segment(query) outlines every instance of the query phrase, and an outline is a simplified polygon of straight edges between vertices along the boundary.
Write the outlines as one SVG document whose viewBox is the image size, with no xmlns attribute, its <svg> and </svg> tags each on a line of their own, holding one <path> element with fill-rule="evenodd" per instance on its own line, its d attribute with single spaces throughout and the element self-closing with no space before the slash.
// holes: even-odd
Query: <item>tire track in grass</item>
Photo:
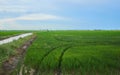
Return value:
<svg viewBox="0 0 120 75">
<path fill-rule="evenodd" d="M 58 48 L 65 46 L 67 46 L 67 44 L 65 45 L 60 45 L 56 47 L 53 48 L 44 54 L 44 55 L 40 61 L 40 65 L 44 59 L 52 52 Z"/>
<path fill-rule="evenodd" d="M 63 57 L 65 53 L 68 49 L 72 47 L 73 46 L 69 46 L 64 49 L 63 50 L 59 58 L 59 61 L 57 70 L 57 74 L 55 75 L 62 75 L 62 66 L 61 68 L 62 65 Z"/>
<path fill-rule="evenodd" d="M 42 61 L 52 52 L 58 48 L 62 46 L 57 46 L 59 47 L 55 47 L 50 50 L 44 54 L 44 55 L 40 61 L 40 65 L 41 65 Z"/>
<path fill-rule="evenodd" d="M 61 45 L 53 48 L 44 54 L 44 55 L 41 59 L 39 63 L 41 65 L 43 60 L 52 52 L 58 48 L 62 47 L 67 45 L 68 44 L 64 45 Z M 39 71 L 39 66 L 37 66 L 36 71 L 34 74 L 35 75 L 37 75 Z"/>
</svg>

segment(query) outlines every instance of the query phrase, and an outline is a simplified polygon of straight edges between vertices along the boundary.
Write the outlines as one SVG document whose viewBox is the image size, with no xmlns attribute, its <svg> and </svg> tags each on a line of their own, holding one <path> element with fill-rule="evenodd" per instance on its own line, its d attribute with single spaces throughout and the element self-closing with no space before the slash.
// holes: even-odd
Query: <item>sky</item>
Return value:
<svg viewBox="0 0 120 75">
<path fill-rule="evenodd" d="M 120 28 L 120 0 L 0 0 L 0 30 L 44 30 L 48 29 L 49 30 L 92 30 L 96 29 L 111 30 L 119 30 Z"/>
</svg>

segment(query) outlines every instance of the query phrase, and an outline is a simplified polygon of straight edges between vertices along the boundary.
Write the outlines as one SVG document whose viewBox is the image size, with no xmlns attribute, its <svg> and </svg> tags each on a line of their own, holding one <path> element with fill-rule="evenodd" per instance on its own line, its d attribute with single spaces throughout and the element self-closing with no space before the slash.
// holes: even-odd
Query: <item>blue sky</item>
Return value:
<svg viewBox="0 0 120 75">
<path fill-rule="evenodd" d="M 0 0 L 0 29 L 9 30 L 42 30 L 46 29 L 57 30 L 74 30 L 99 29 L 120 29 L 120 0 Z"/>
</svg>

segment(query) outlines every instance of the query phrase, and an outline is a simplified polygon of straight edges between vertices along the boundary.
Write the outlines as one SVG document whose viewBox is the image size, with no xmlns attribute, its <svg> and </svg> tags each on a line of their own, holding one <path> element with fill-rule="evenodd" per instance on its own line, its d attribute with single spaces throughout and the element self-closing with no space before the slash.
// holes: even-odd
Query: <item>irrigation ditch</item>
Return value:
<svg viewBox="0 0 120 75">
<path fill-rule="evenodd" d="M 21 59 L 22 60 L 23 59 L 27 49 L 33 42 L 36 38 L 37 37 L 33 35 L 30 39 L 25 42 L 22 46 L 15 50 L 18 52 L 16 54 L 11 56 L 6 60 L 2 63 L 2 67 L 0 69 L 0 75 L 10 75 L 14 70 L 17 66 Z"/>
<path fill-rule="evenodd" d="M 32 35 L 34 33 L 27 33 L 23 34 L 15 36 L 2 40 L 0 40 L 0 45 L 12 42 L 15 40 L 17 40 L 21 38 L 25 38 L 24 37 Z"/>
</svg>

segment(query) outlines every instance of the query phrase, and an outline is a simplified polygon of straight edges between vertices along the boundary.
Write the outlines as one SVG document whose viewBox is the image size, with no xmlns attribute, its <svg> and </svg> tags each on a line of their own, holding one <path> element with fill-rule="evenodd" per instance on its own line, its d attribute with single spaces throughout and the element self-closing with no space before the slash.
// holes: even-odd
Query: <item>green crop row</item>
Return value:
<svg viewBox="0 0 120 75">
<path fill-rule="evenodd" d="M 36 32 L 37 38 L 32 45 L 28 50 L 26 54 L 24 60 L 24 62 L 25 68 L 26 66 L 29 71 L 30 68 L 34 69 L 35 73 L 34 75 L 120 75 L 120 31 L 38 31 Z M 29 75 L 29 73 L 25 73 L 25 75 Z"/>
</svg>

